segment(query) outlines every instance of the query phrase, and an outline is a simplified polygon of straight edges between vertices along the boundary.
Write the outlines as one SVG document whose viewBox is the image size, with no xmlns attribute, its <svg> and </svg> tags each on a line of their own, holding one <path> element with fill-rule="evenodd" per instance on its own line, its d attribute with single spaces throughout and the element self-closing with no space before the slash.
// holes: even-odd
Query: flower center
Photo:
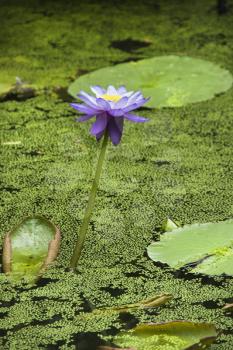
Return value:
<svg viewBox="0 0 233 350">
<path fill-rule="evenodd" d="M 100 96 L 102 97 L 100 98 L 103 98 L 105 100 L 115 102 L 119 101 L 122 97 L 123 96 L 118 95 L 114 95 L 104 94 Z"/>
</svg>

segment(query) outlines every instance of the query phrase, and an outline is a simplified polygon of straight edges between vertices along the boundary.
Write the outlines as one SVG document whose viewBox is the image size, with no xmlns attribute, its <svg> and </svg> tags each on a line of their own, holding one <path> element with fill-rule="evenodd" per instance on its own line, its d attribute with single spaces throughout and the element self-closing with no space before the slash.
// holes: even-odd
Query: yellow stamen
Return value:
<svg viewBox="0 0 233 350">
<path fill-rule="evenodd" d="M 123 96 L 118 95 L 114 95 L 104 94 L 99 97 L 103 98 L 105 100 L 115 102 L 119 101 L 122 97 Z"/>
</svg>

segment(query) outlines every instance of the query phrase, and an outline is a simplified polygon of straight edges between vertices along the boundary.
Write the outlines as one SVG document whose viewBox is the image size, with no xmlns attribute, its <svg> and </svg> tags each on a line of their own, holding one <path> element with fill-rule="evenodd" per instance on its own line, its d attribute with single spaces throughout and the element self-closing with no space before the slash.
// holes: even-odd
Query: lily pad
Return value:
<svg viewBox="0 0 233 350">
<path fill-rule="evenodd" d="M 23 278 L 28 281 L 30 281 L 38 278 L 39 276 L 45 269 L 56 257 L 58 253 L 60 241 L 60 232 L 51 222 L 44 218 L 39 216 L 33 216 L 25 219 L 9 233 L 5 237 L 3 251 L 3 271 L 10 274 L 12 280 L 19 280 Z"/>
<path fill-rule="evenodd" d="M 141 90 L 146 97 L 150 96 L 151 98 L 146 107 L 158 108 L 163 107 L 177 107 L 196 102 L 204 101 L 212 98 L 217 94 L 221 93 L 227 90 L 232 86 L 233 78 L 230 72 L 211 62 L 201 59 L 183 56 L 172 56 L 160 56 L 133 62 L 125 63 L 100 69 L 80 77 L 71 84 L 68 91 L 75 99 L 80 90 L 89 90 L 91 85 L 100 85 L 104 87 L 110 84 L 117 86 L 124 85 L 130 90 Z"/>
<path fill-rule="evenodd" d="M 212 324 L 202 323 L 196 323 L 188 321 L 172 321 L 170 322 L 155 324 L 141 324 L 128 331 L 122 332 L 112 339 L 115 344 L 123 348 L 127 348 L 135 350 L 189 350 L 203 349 L 217 338 L 217 332 L 215 328 Z M 103 346 L 100 350 L 104 350 Z"/>
<path fill-rule="evenodd" d="M 233 220 L 228 220 L 228 221 L 216 223 L 210 223 L 187 225 L 182 228 L 177 228 L 171 232 L 167 232 L 161 235 L 160 241 L 150 244 L 147 249 L 149 257 L 153 260 L 168 264 L 173 268 L 178 269 L 185 266 L 190 266 L 191 272 L 215 275 L 219 275 L 224 274 L 229 275 L 233 275 Z"/>
</svg>

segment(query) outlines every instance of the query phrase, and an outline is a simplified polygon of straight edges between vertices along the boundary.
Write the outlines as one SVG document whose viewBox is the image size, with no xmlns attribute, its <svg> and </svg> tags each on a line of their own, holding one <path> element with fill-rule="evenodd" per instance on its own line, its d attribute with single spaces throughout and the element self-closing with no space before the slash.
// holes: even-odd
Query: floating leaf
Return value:
<svg viewBox="0 0 233 350">
<path fill-rule="evenodd" d="M 107 312 L 113 312 L 113 311 L 118 313 L 129 312 L 132 310 L 137 309 L 143 309 L 152 308 L 160 306 L 164 304 L 172 299 L 172 295 L 170 294 L 162 294 L 154 296 L 148 299 L 142 300 L 136 303 L 127 304 L 119 306 L 114 307 L 110 307 L 98 309 L 93 310 L 94 313 Z"/>
<path fill-rule="evenodd" d="M 3 251 L 3 271 L 10 274 L 11 278 L 14 280 L 19 280 L 24 277 L 27 281 L 31 281 L 37 278 L 45 269 L 57 256 L 60 242 L 60 232 L 51 222 L 44 218 L 39 216 L 33 216 L 25 219 L 9 233 L 5 236 Z"/>
<path fill-rule="evenodd" d="M 88 91 L 91 85 L 100 85 L 104 87 L 111 84 L 116 86 L 125 85 L 128 90 L 141 90 L 143 95 L 152 97 L 147 104 L 148 107 L 176 107 L 185 105 L 189 103 L 204 101 L 212 98 L 217 94 L 221 93 L 227 90 L 232 86 L 233 78 L 230 72 L 209 61 L 190 57 L 180 56 L 170 56 L 160 56 L 133 62 L 125 63 L 100 69 L 80 77 L 71 84 L 68 91 L 72 96 L 76 98 L 79 91 L 82 90 Z"/>
<path fill-rule="evenodd" d="M 159 261 L 167 264 L 176 269 L 180 268 L 186 265 L 190 265 L 192 272 L 216 275 L 224 274 L 231 275 L 233 274 L 233 220 L 223 222 L 187 225 L 182 228 L 178 228 L 171 232 L 167 232 L 162 235 L 159 242 L 155 242 L 149 245 L 147 251 L 150 258 L 155 261 Z"/>
<path fill-rule="evenodd" d="M 172 295 L 170 294 L 161 294 L 155 296 L 148 299 L 142 300 L 136 303 L 126 304 L 118 306 L 107 307 L 103 308 L 95 309 L 89 313 L 86 313 L 81 316 L 86 319 L 92 318 L 93 314 L 101 314 L 118 313 L 118 314 L 130 312 L 134 310 L 140 309 L 144 309 L 153 308 L 160 306 L 166 303 L 172 299 Z"/>
<path fill-rule="evenodd" d="M 188 321 L 174 321 L 170 322 L 157 324 L 141 324 L 128 331 L 122 332 L 113 339 L 114 344 L 125 349 L 128 348 L 134 350 L 189 350 L 204 349 L 215 340 L 217 336 L 217 332 L 215 328 L 212 324 L 202 323 L 196 323 Z M 100 349 L 104 350 L 104 346 Z M 111 346 L 106 349 L 111 349 Z"/>
</svg>

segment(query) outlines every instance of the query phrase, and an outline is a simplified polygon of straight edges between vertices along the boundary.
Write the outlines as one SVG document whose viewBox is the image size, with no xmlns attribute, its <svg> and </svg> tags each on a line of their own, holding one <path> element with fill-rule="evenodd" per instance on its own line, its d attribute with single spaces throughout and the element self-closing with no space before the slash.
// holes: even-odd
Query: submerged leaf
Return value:
<svg viewBox="0 0 233 350">
<path fill-rule="evenodd" d="M 212 324 L 202 323 L 196 323 L 188 321 L 171 321 L 171 322 L 156 324 L 141 324 L 128 331 L 122 332 L 113 338 L 114 344 L 123 348 L 128 348 L 136 350 L 189 350 L 203 349 L 217 338 L 217 332 L 215 328 Z"/>
<path fill-rule="evenodd" d="M 9 233 L 5 236 L 3 251 L 3 269 L 5 273 L 9 273 L 12 280 L 19 280 L 24 277 L 27 281 L 31 281 L 37 278 L 45 269 L 57 256 L 60 242 L 60 232 L 51 222 L 44 218 L 39 216 L 33 216 L 25 219 Z"/>
<path fill-rule="evenodd" d="M 110 307 L 103 309 L 97 309 L 92 312 L 105 312 L 110 311 L 110 312 L 114 311 L 119 313 L 128 312 L 134 309 L 141 309 L 152 308 L 157 307 L 164 304 L 172 299 L 172 295 L 170 294 L 162 294 L 155 296 L 148 299 L 142 300 L 136 303 L 128 304 L 123 305 L 114 307 Z"/>
<path fill-rule="evenodd" d="M 143 95 L 152 97 L 146 107 L 158 108 L 163 107 L 176 107 L 185 105 L 190 103 L 208 100 L 218 94 L 227 90 L 232 86 L 233 78 L 230 72 L 209 61 L 190 57 L 180 56 L 170 56 L 160 56 L 133 62 L 125 63 L 100 69 L 80 77 L 71 84 L 68 91 L 73 97 L 77 98 L 77 95 L 80 90 L 88 91 L 91 85 L 99 85 L 105 87 L 110 84 L 117 86 L 124 85 L 131 90 L 141 90 Z"/>
<path fill-rule="evenodd" d="M 178 228 L 172 232 L 167 232 L 162 235 L 159 242 L 154 242 L 148 246 L 147 251 L 150 258 L 155 261 L 159 261 L 167 264 L 176 269 L 189 265 L 190 265 L 192 272 L 216 275 L 224 274 L 231 275 L 233 274 L 233 220 L 223 222 L 187 225 L 182 228 Z"/>
</svg>

